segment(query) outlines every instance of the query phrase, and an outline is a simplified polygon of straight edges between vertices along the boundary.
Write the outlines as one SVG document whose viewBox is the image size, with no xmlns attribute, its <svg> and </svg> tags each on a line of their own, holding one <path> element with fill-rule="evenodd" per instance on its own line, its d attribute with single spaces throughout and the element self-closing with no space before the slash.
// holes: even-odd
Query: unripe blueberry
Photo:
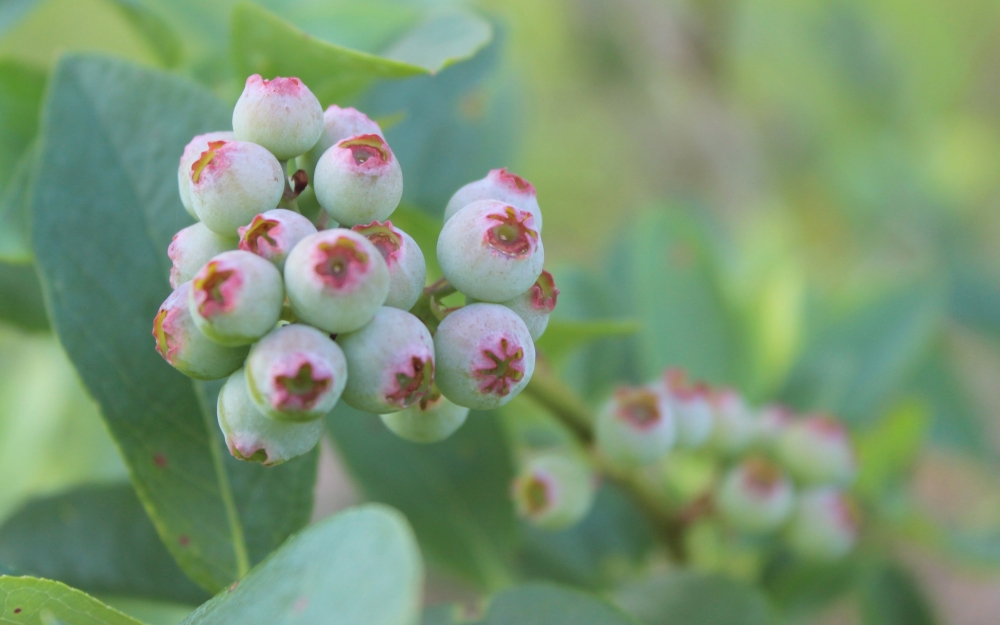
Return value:
<svg viewBox="0 0 1000 625">
<path fill-rule="evenodd" d="M 167 251 L 168 256 L 172 262 L 169 280 L 173 288 L 192 279 L 195 274 L 213 257 L 226 251 L 236 249 L 238 243 L 236 239 L 223 237 L 210 230 L 202 223 L 196 223 L 179 231 L 172 239 Z"/>
<path fill-rule="evenodd" d="M 318 231 L 309 219 L 293 211 L 277 208 L 255 216 L 249 224 L 239 228 L 239 249 L 253 253 L 272 262 L 279 270 L 283 269 L 286 257 L 298 242 L 307 236 Z"/>
<path fill-rule="evenodd" d="M 437 244 L 437 256 L 444 276 L 457 290 L 477 300 L 492 302 L 504 302 L 528 291 L 541 275 L 544 259 L 544 249 L 531 214 L 498 201 L 485 200 L 469 205 L 446 223 L 439 236 Z"/>
<path fill-rule="evenodd" d="M 725 455 L 735 455 L 742 452 L 755 442 L 756 433 L 756 425 L 752 415 L 742 396 L 737 392 L 731 389 L 714 390 L 708 397 L 713 410 L 714 424 L 711 439 L 712 446 Z"/>
<path fill-rule="evenodd" d="M 340 141 L 328 149 L 317 162 L 313 182 L 316 197 L 321 206 L 340 224 L 351 226 L 388 218 L 398 205 L 403 192 L 403 179 L 399 164 L 385 140 L 377 134 L 365 134 L 351 137 Z"/>
<path fill-rule="evenodd" d="M 463 208 L 474 202 L 489 199 L 499 201 L 534 215 L 534 227 L 540 233 L 542 229 L 542 215 L 537 200 L 535 187 L 525 179 L 502 168 L 491 170 L 483 179 L 472 182 L 460 188 L 452 197 L 446 206 L 444 220 L 447 221 Z"/>
<path fill-rule="evenodd" d="M 547 327 L 550 316 L 556 305 L 558 296 L 560 291 L 556 288 L 552 275 L 547 271 L 543 270 L 534 284 L 525 293 L 500 303 L 515 312 L 525 323 L 533 340 L 538 340 L 543 334 Z"/>
<path fill-rule="evenodd" d="M 858 511 L 854 503 L 840 490 L 830 487 L 821 487 L 800 493 L 794 514 L 786 535 L 789 545 L 802 557 L 819 560 L 836 560 L 846 555 L 853 547 L 857 540 L 860 522 Z"/>
<path fill-rule="evenodd" d="M 318 100 L 298 78 L 277 77 L 269 81 L 256 74 L 248 77 L 243 91 L 235 106 L 233 114 L 233 128 L 238 140 L 252 142 L 264 147 L 280 160 L 285 161 L 305 153 L 317 143 L 323 131 L 323 110 Z"/>
<path fill-rule="evenodd" d="M 415 316 L 405 311 L 389 307 L 381 307 L 370 322 L 356 331 L 339 334 L 336 341 L 344 352 L 350 373 L 342 398 L 348 405 L 365 412 L 380 414 L 395 412 L 411 406 L 422 399 L 429 393 L 434 380 L 434 342 L 426 326 Z"/>
<path fill-rule="evenodd" d="M 661 389 L 666 393 L 677 424 L 677 442 L 679 446 L 690 448 L 702 447 L 708 441 L 712 433 L 714 421 L 713 411 L 709 401 L 710 392 L 707 386 L 701 383 L 691 384 L 687 379 L 685 372 L 679 369 L 669 369 L 664 373 Z"/>
<path fill-rule="evenodd" d="M 277 159 L 269 152 L 257 144 L 240 141 L 211 141 L 209 146 L 192 165 L 190 171 L 192 204 L 198 217 L 208 228 L 225 237 L 238 237 L 238 228 L 249 223 L 255 215 L 274 208 L 282 197 L 285 184 L 285 175 Z"/>
<path fill-rule="evenodd" d="M 271 263 L 249 252 L 234 250 L 217 255 L 202 267 L 192 280 L 188 301 L 191 314 L 199 330 L 209 338 L 222 345 L 235 346 L 250 344 L 269 332 L 279 320 L 284 299 L 281 275 Z"/>
<path fill-rule="evenodd" d="M 287 293 L 293 310 L 300 319 L 330 333 L 350 332 L 368 323 L 387 298 L 390 281 L 387 265 L 378 249 L 364 235 L 345 229 L 330 229 L 308 236 L 296 245 L 286 260 L 284 271 Z"/>
<path fill-rule="evenodd" d="M 717 496 L 716 502 L 720 513 L 735 529 L 750 533 L 762 533 L 774 531 L 784 524 L 791 514 L 794 506 L 794 489 L 790 480 L 779 467 L 764 458 L 753 457 L 736 466 L 725 476 Z"/>
<path fill-rule="evenodd" d="M 500 305 L 479 303 L 466 306 L 447 315 L 439 326 L 434 337 L 437 386 L 444 395 L 457 405 L 479 410 L 487 410 L 503 406 L 524 389 L 534 372 L 535 360 L 535 346 L 523 321 L 509 309 Z"/>
<path fill-rule="evenodd" d="M 320 419 L 302 423 L 280 421 L 264 415 L 253 402 L 248 391 L 244 370 L 240 369 L 229 377 L 218 396 L 217 413 L 218 421 L 231 455 L 240 460 L 259 462 L 267 466 L 274 466 L 309 452 L 319 443 L 325 423 Z"/>
<path fill-rule="evenodd" d="M 856 472 L 856 462 L 854 452 L 848 432 L 842 423 L 831 417 L 823 415 L 815 415 L 794 422 L 786 427 L 777 444 L 777 453 L 779 458 L 795 478 L 806 484 L 823 484 L 846 485 L 852 481 Z"/>
<path fill-rule="evenodd" d="M 512 484 L 512 496 L 519 515 L 542 528 L 554 531 L 571 527 L 583 519 L 591 508 L 594 498 L 594 478 L 589 467 L 581 461 L 564 454 L 549 452 L 530 458 Z"/>
<path fill-rule="evenodd" d="M 663 457 L 674 445 L 676 438 L 676 424 L 665 394 L 646 387 L 632 388 L 624 387 L 618 389 L 597 415 L 595 426 L 595 439 L 598 448 L 604 456 L 616 466 L 628 468 L 649 464 Z"/>
<path fill-rule="evenodd" d="M 217 131 L 195 136 L 186 146 L 180 158 L 178 170 L 178 187 L 181 200 L 185 210 L 196 220 L 198 216 L 194 209 L 191 194 L 191 167 L 209 147 L 209 142 L 218 141 L 234 141 L 236 137 L 232 131 Z"/>
<path fill-rule="evenodd" d="M 401 438 L 417 443 L 433 443 L 446 439 L 465 422 L 469 412 L 468 408 L 458 406 L 443 396 L 436 388 L 432 387 L 430 393 L 416 403 L 402 411 L 381 415 L 381 419 L 388 429 Z"/>
<path fill-rule="evenodd" d="M 211 380 L 226 377 L 241 366 L 248 352 L 248 347 L 225 347 L 210 340 L 199 331 L 189 310 L 188 301 L 191 282 L 185 282 L 177 287 L 162 304 L 154 320 L 153 332 L 156 342 L 156 350 L 168 363 L 189 377 L 201 380 Z"/>
<path fill-rule="evenodd" d="M 330 105 L 323 114 L 323 130 L 317 143 L 309 150 L 308 159 L 312 166 L 309 170 L 311 181 L 316 164 L 325 152 L 331 147 L 342 140 L 355 136 L 372 134 L 385 137 L 379 125 L 363 113 L 352 107 L 342 108 L 336 105 Z"/>
<path fill-rule="evenodd" d="M 393 226 L 392 221 L 380 222 L 376 221 L 369 224 L 355 226 L 351 229 L 363 235 L 376 246 L 385 260 L 389 271 L 389 293 L 384 305 L 409 311 L 421 295 L 426 281 L 427 269 L 423 254 L 415 240 L 408 234 Z"/>
<path fill-rule="evenodd" d="M 346 360 L 340 347 L 323 332 L 306 325 L 292 324 L 277 328 L 254 345 L 246 362 L 247 387 L 254 402 L 265 415 L 278 420 L 303 422 L 318 419 L 333 409 L 343 392 L 348 376 Z"/>
<path fill-rule="evenodd" d="M 765 406 L 759 410 L 756 420 L 759 441 L 769 448 L 775 448 L 789 426 L 794 422 L 793 415 L 786 407 L 772 404 Z"/>
</svg>

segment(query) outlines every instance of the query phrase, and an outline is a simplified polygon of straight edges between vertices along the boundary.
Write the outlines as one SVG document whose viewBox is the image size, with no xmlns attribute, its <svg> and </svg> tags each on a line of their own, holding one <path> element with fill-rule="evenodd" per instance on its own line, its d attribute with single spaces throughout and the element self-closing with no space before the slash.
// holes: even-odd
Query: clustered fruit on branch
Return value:
<svg viewBox="0 0 1000 625">
<path fill-rule="evenodd" d="M 195 136 L 179 158 L 178 183 L 183 206 L 197 222 L 177 233 L 169 246 L 171 294 L 156 313 L 153 330 L 158 353 L 180 372 L 199 380 L 228 378 L 218 398 L 218 420 L 232 456 L 273 466 L 310 451 L 322 436 L 322 420 L 340 400 L 359 410 L 379 414 L 388 428 L 405 439 L 427 443 L 446 438 L 464 423 L 470 409 L 493 409 L 508 402 L 526 387 L 535 367 L 534 341 L 543 333 L 559 292 L 543 266 L 541 215 L 533 185 L 502 168 L 458 190 L 448 204 L 436 252 L 445 279 L 427 287 L 425 257 L 414 239 L 388 221 L 403 196 L 402 170 L 377 123 L 355 109 L 330 106 L 326 111 L 299 78 L 264 79 L 251 75 L 233 113 L 233 130 Z M 323 211 L 312 221 L 297 210 L 297 197 L 309 185 Z M 468 297 L 466 306 L 445 306 L 441 299 L 457 291 Z M 297 171 L 288 177 L 288 162 L 296 158 Z"/>
<path fill-rule="evenodd" d="M 652 503 L 657 515 L 673 515 L 672 523 L 691 523 L 691 515 L 715 514 L 736 536 L 777 538 L 801 556 L 816 559 L 837 559 L 850 551 L 858 538 L 859 520 L 856 508 L 845 489 L 854 481 L 857 467 L 854 450 L 845 426 L 828 415 L 816 414 L 798 417 L 776 405 L 753 410 L 737 391 L 690 383 L 682 370 L 668 369 L 661 379 L 640 387 L 620 387 L 585 428 L 593 433 L 593 459 L 564 449 L 542 451 L 528 457 L 511 490 L 520 515 L 546 529 L 561 530 L 583 520 L 590 508 L 595 491 L 594 465 L 613 477 L 627 476 L 626 485 Z M 670 482 L 671 457 L 674 453 L 699 455 L 712 463 L 714 476 L 709 484 L 687 502 L 670 501 L 666 482 Z"/>
</svg>

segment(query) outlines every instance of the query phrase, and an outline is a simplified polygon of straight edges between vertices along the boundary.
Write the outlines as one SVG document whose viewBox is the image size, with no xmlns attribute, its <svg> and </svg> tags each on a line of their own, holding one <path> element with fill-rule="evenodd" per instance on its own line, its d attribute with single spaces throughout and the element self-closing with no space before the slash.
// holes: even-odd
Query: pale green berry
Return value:
<svg viewBox="0 0 1000 625">
<path fill-rule="evenodd" d="M 277 159 L 269 152 L 257 144 L 240 141 L 211 141 L 209 146 L 192 165 L 190 170 L 192 204 L 198 217 L 207 227 L 221 236 L 233 238 L 238 237 L 238 228 L 247 224 L 258 214 L 276 207 L 283 194 L 285 186 L 285 175 Z"/>
<path fill-rule="evenodd" d="M 484 200 L 469 205 L 446 223 L 439 236 L 437 244 L 437 256 L 444 277 L 459 291 L 474 299 L 487 302 L 505 302 L 527 292 L 541 275 L 544 259 L 544 249 L 531 214 L 506 204 L 492 200 Z"/>
<path fill-rule="evenodd" d="M 711 436 L 714 422 L 713 410 L 709 400 L 710 391 L 706 385 L 701 383 L 690 384 L 684 371 L 680 369 L 668 369 L 664 374 L 660 389 L 666 393 L 677 424 L 677 446 L 688 448 L 697 448 L 706 444 Z"/>
<path fill-rule="evenodd" d="M 238 244 L 237 239 L 223 237 L 210 230 L 202 223 L 196 223 L 183 229 L 174 235 L 167 251 L 168 256 L 172 262 L 169 280 L 171 286 L 175 288 L 179 285 L 192 279 L 197 272 L 213 257 L 223 252 L 236 249 Z"/>
<path fill-rule="evenodd" d="M 713 409 L 714 425 L 710 442 L 715 449 L 728 456 L 738 455 L 756 442 L 757 430 L 753 415 L 740 394 L 731 389 L 721 389 L 713 391 L 708 398 Z"/>
<path fill-rule="evenodd" d="M 846 485 L 853 481 L 857 469 L 854 451 L 848 432 L 842 423 L 831 417 L 824 415 L 814 415 L 794 422 L 787 426 L 777 442 L 777 453 L 779 458 L 797 480 L 805 484 L 818 485 L 823 484 Z"/>
<path fill-rule="evenodd" d="M 408 234 L 393 226 L 392 221 L 376 222 L 365 225 L 354 226 L 352 230 L 365 236 L 378 248 L 386 262 L 389 272 L 390 283 L 389 292 L 384 305 L 409 311 L 417 301 L 422 293 L 426 281 L 427 269 L 423 254 L 415 240 Z"/>
<path fill-rule="evenodd" d="M 795 552 L 804 558 L 829 561 L 840 559 L 849 553 L 857 541 L 860 522 L 857 507 L 842 491 L 832 487 L 822 487 L 801 492 L 785 538 Z"/>
<path fill-rule="evenodd" d="M 447 221 L 459 211 L 470 204 L 483 200 L 496 200 L 530 213 L 534 216 L 534 227 L 540 233 L 542 229 L 542 214 L 537 201 L 535 187 L 525 179 L 502 168 L 492 170 L 482 179 L 467 184 L 458 190 L 449 201 L 445 209 L 444 220 Z"/>
<path fill-rule="evenodd" d="M 319 443 L 325 423 L 320 419 L 302 423 L 280 421 L 264 415 L 252 400 L 248 392 L 244 370 L 240 369 L 229 377 L 219 395 L 217 406 L 218 421 L 231 455 L 240 460 L 259 462 L 266 466 L 275 466 L 307 453 Z"/>
<path fill-rule="evenodd" d="M 384 138 L 384 134 L 379 125 L 363 113 L 352 107 L 342 108 L 336 105 L 331 105 L 323 112 L 323 130 L 318 141 L 308 152 L 305 165 L 310 180 L 314 179 L 315 165 L 326 151 L 335 144 L 343 140 L 354 136 L 374 134 Z"/>
<path fill-rule="evenodd" d="M 327 335 L 311 326 L 292 324 L 277 328 L 254 345 L 246 362 L 247 386 L 253 401 L 264 414 L 278 420 L 302 422 L 321 418 L 334 408 L 344 389 L 348 376 L 347 364 L 341 348 Z"/>
<path fill-rule="evenodd" d="M 371 320 L 375 313 L 386 301 L 390 286 L 389 272 L 385 260 L 375 245 L 362 235 L 353 231 L 339 228 L 319 232 L 306 237 L 297 244 L 286 259 L 284 270 L 287 293 L 293 310 L 300 319 L 330 333 L 348 332 L 359 329 Z"/>
<path fill-rule="evenodd" d="M 178 185 L 180 197 L 185 210 L 197 221 L 198 216 L 194 209 L 191 194 L 191 167 L 209 147 L 209 142 L 218 141 L 233 141 L 237 138 L 232 131 L 217 131 L 195 136 L 186 146 L 180 159 L 178 170 Z"/>
<path fill-rule="evenodd" d="M 432 387 L 430 392 L 420 400 L 402 411 L 381 415 L 381 419 L 388 429 L 401 438 L 416 443 L 433 443 L 446 439 L 452 434 L 465 422 L 469 412 L 468 408 L 458 406 L 443 396 L 436 388 Z"/>
<path fill-rule="evenodd" d="M 350 374 L 342 398 L 348 405 L 365 412 L 380 414 L 395 412 L 411 406 L 429 394 L 434 379 L 435 363 L 433 339 L 426 326 L 415 316 L 405 311 L 389 307 L 381 307 L 370 322 L 358 330 L 339 334 L 336 339 L 346 357 Z"/>
<path fill-rule="evenodd" d="M 277 208 L 255 216 L 248 225 L 239 228 L 239 249 L 253 253 L 272 262 L 279 270 L 283 269 L 286 257 L 298 242 L 310 234 L 314 234 L 318 231 L 311 221 L 300 214 L 289 210 Z"/>
<path fill-rule="evenodd" d="M 583 462 L 568 455 L 552 452 L 546 452 L 530 458 L 513 482 L 512 495 L 518 515 L 545 529 L 554 531 L 568 528 L 581 521 L 591 509 L 595 493 L 594 477 L 589 467 Z"/>
<path fill-rule="evenodd" d="M 222 345 L 234 346 L 250 344 L 266 334 L 275 327 L 280 317 L 284 298 L 281 276 L 273 264 L 249 252 L 235 250 L 216 255 L 193 277 L 188 299 L 190 312 L 199 330 L 209 338 Z"/>
<path fill-rule="evenodd" d="M 716 504 L 721 515 L 733 527 L 741 531 L 754 534 L 765 533 L 775 531 L 785 523 L 792 513 L 795 500 L 794 488 L 790 480 L 778 466 L 761 457 L 753 457 L 737 465 L 725 476 L 716 498 Z"/>
<path fill-rule="evenodd" d="M 525 323 L 533 340 L 537 341 L 544 333 L 549 321 L 550 316 L 556 305 L 558 296 L 560 291 L 555 287 L 554 278 L 549 272 L 543 270 L 533 286 L 524 293 L 501 303 L 516 313 Z"/>
<path fill-rule="evenodd" d="M 317 163 L 312 183 L 317 200 L 330 216 L 342 225 L 353 226 L 387 219 L 397 207 L 402 196 L 403 178 L 399 164 L 385 140 L 377 134 L 367 134 L 348 138 L 340 141 L 326 151 Z"/>
<path fill-rule="evenodd" d="M 256 74 L 248 77 L 243 91 L 235 106 L 232 120 L 234 132 L 239 140 L 252 142 L 264 147 L 280 160 L 285 161 L 305 153 L 317 143 L 323 131 L 323 110 L 317 98 L 298 78 L 277 77 L 269 81 Z"/>
<path fill-rule="evenodd" d="M 676 425 L 672 412 L 664 394 L 648 387 L 623 387 L 618 389 L 598 413 L 595 424 L 595 439 L 598 450 L 614 465 L 623 468 L 630 468 L 650 464 L 665 456 L 674 445 L 676 438 Z"/>
<path fill-rule="evenodd" d="M 477 410 L 487 410 L 499 407 L 507 403 L 523 390 L 534 372 L 535 360 L 535 346 L 523 321 L 508 308 L 494 304 L 477 303 L 466 306 L 447 315 L 440 324 L 434 337 L 436 360 L 435 378 L 440 391 L 455 404 Z"/>
<path fill-rule="evenodd" d="M 197 328 L 188 306 L 188 300 L 191 283 L 186 282 L 179 285 L 162 304 L 154 320 L 153 332 L 156 342 L 156 350 L 170 365 L 189 377 L 201 380 L 210 380 L 224 378 L 240 367 L 248 354 L 249 347 L 226 347 L 218 344 L 204 336 Z"/>
<path fill-rule="evenodd" d="M 767 405 L 760 409 L 756 418 L 757 438 L 762 445 L 769 449 L 776 449 L 789 426 L 795 422 L 791 411 L 784 406 L 776 405 Z"/>
</svg>

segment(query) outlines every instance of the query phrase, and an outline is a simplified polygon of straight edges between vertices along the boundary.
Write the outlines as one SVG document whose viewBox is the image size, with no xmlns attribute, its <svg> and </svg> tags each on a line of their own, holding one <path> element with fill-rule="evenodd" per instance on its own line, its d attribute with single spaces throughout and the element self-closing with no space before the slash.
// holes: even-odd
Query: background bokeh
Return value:
<svg viewBox="0 0 1000 625">
<path fill-rule="evenodd" d="M 614 317 L 642 322 L 638 337 L 598 343 L 567 358 L 563 371 L 588 398 L 599 399 L 616 380 L 641 379 L 670 364 L 683 364 L 699 377 L 736 386 L 758 402 L 783 401 L 801 409 L 830 409 L 850 422 L 859 436 L 888 432 L 867 454 L 891 454 L 893 444 L 920 448 L 886 508 L 905 498 L 903 519 L 881 538 L 921 579 L 944 623 L 995 623 L 1000 603 L 1000 482 L 997 478 L 1000 422 L 1000 4 L 984 0 L 806 0 L 485 0 L 475 5 L 493 20 L 498 35 L 487 51 L 436 76 L 376 85 L 356 103 L 384 122 L 407 175 L 407 202 L 437 216 L 452 189 L 493 167 L 508 166 L 535 183 L 545 214 L 546 253 L 564 289 L 560 314 L 567 318 Z M 57 344 L 31 309 L 31 266 L 4 265 L 0 283 L 0 519 L 31 495 L 82 482 L 121 479 L 125 471 L 94 407 Z M 163 65 L 163 57 L 119 10 L 100 0 L 48 0 L 22 14 L 17 0 L 0 3 L 0 57 L 46 68 L 65 50 L 96 50 L 150 65 Z M 240 87 L 229 80 L 230 59 L 224 41 L 230 2 L 183 1 L 169 10 L 199 16 L 183 24 L 183 56 L 178 69 L 233 101 Z M 350 2 L 271 1 L 262 3 L 325 39 L 363 49 L 378 47 L 393 25 L 370 17 L 338 20 L 354 11 Z M 336 460 L 326 456 L 320 503 L 338 505 Z M 822 615 L 825 623 L 855 623 L 857 611 L 848 597 Z M 914 509 L 950 532 L 945 539 L 906 520 Z M 409 102 L 410 117 L 398 116 L 399 102 Z"/>
</svg>

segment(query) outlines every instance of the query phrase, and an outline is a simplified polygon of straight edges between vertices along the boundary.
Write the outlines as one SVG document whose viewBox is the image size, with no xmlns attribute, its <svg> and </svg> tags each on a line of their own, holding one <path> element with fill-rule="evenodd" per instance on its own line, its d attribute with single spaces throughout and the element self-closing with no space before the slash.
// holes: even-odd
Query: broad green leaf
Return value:
<svg viewBox="0 0 1000 625">
<path fill-rule="evenodd" d="M 995 338 L 1000 339 L 1000 284 L 983 271 L 979 271 L 970 266 L 964 266 L 954 271 L 950 285 L 949 304 L 949 313 L 959 322 L 987 333 Z"/>
<path fill-rule="evenodd" d="M 993 457 L 993 450 L 985 429 L 992 415 L 980 414 L 965 388 L 961 384 L 960 374 L 952 363 L 942 345 L 937 345 L 929 356 L 918 368 L 905 387 L 906 394 L 921 398 L 927 404 L 932 416 L 930 439 L 936 445 L 947 445 L 984 458 Z"/>
<path fill-rule="evenodd" d="M 58 582 L 28 577 L 2 576 L 0 580 L 0 604 L 2 608 L 0 622 L 21 625 L 52 625 L 59 622 L 68 625 L 143 625 L 138 621 L 113 609 L 82 592 Z"/>
<path fill-rule="evenodd" d="M 37 151 L 31 146 L 24 150 L 13 169 L 11 177 L 0 195 L 0 260 L 13 263 L 31 263 L 32 255 L 30 236 L 30 206 L 33 187 Z"/>
<path fill-rule="evenodd" d="M 166 550 L 130 484 L 82 487 L 63 494 L 33 500 L 7 520 L 0 529 L 0 560 L 17 573 L 60 581 L 91 594 L 153 598 L 196 605 L 206 600 L 208 595 L 186 578 Z"/>
<path fill-rule="evenodd" d="M 169 291 L 166 249 L 172 234 L 191 222 L 179 203 L 176 187 L 176 159 L 192 135 L 228 127 L 229 109 L 212 95 L 177 77 L 100 57 L 69 56 L 56 67 L 46 106 L 39 159 L 50 180 L 36 188 L 33 203 L 33 245 L 56 332 L 89 391 L 97 402 L 129 469 L 137 492 L 167 548 L 195 583 L 216 591 L 243 575 L 251 565 L 309 519 L 317 453 L 271 469 L 231 459 L 223 448 L 214 413 L 214 393 L 219 385 L 196 385 L 167 365 L 154 350 L 149 324 Z"/>
<path fill-rule="evenodd" d="M 378 417 L 353 410 L 342 403 L 327 418 L 328 428 L 349 471 L 370 498 L 394 506 L 406 515 L 429 559 L 452 572 L 487 588 L 497 587 L 507 580 L 506 561 L 514 546 L 516 531 L 513 509 L 508 494 L 513 468 L 504 434 L 494 414 L 471 412 L 467 421 L 454 435 L 442 442 L 430 445 L 418 445 L 399 438 L 387 430 Z"/>
<path fill-rule="evenodd" d="M 574 349 L 593 341 L 602 339 L 628 337 L 639 333 L 643 327 L 638 321 L 609 319 L 589 321 L 576 321 L 555 318 L 550 320 L 544 335 L 539 339 L 537 346 L 544 355 L 552 360 L 557 361 L 564 357 Z"/>
<path fill-rule="evenodd" d="M 764 596 L 757 590 L 733 579 L 719 575 L 688 571 L 678 571 L 646 579 L 621 590 L 617 596 L 617 601 L 624 609 L 647 625 L 672 625 L 676 623 L 687 625 L 768 625 L 771 621 L 771 610 Z"/>
<path fill-rule="evenodd" d="M 186 618 L 195 610 L 194 606 L 184 605 L 139 599 L 100 595 L 96 597 L 109 606 L 134 618 L 147 625 L 181 625 Z"/>
<path fill-rule="evenodd" d="M 185 625 L 240 624 L 249 625 L 336 623 L 340 625 L 411 625 L 418 620 L 423 578 L 420 554 L 412 532 L 400 514 L 384 506 L 366 505 L 342 513 L 311 526 L 294 537 L 237 583 L 202 606 L 185 621 Z"/>
<path fill-rule="evenodd" d="M 545 578 L 564 583 L 596 589 L 608 587 L 637 570 L 654 545 L 653 532 L 646 518 L 627 495 L 614 485 L 606 484 L 599 489 L 592 509 L 581 522 L 568 529 L 557 532 L 545 531 L 527 523 L 522 524 L 524 541 L 518 560 L 525 575 L 530 578 Z"/>
<path fill-rule="evenodd" d="M 400 120 L 386 129 L 386 136 L 403 169 L 405 179 L 403 200 L 427 212 L 436 219 L 441 219 L 445 205 L 455 191 L 467 183 L 484 177 L 490 169 L 507 166 L 514 151 L 520 130 L 518 103 L 516 99 L 517 85 L 510 76 L 497 76 L 502 61 L 503 39 L 499 37 L 472 59 L 448 68 L 433 76 L 418 76 L 404 80 L 379 82 L 363 97 L 359 106 L 374 118 Z"/>
<path fill-rule="evenodd" d="M 0 262 L 0 321 L 7 322 L 28 330 L 35 331 L 46 330 L 49 326 L 41 287 L 35 266 Z"/>
<path fill-rule="evenodd" d="M 873 427 L 858 438 L 857 445 L 859 468 L 856 489 L 869 497 L 876 498 L 895 481 L 903 478 L 915 461 L 926 440 L 930 423 L 930 417 L 927 404 L 919 401 L 912 400 L 898 403 Z"/>
<path fill-rule="evenodd" d="M 172 27 L 157 11 L 141 0 L 106 0 L 119 10 L 122 14 L 145 39 L 155 52 L 165 67 L 174 67 L 180 62 L 182 53 L 182 45 L 179 37 Z"/>
<path fill-rule="evenodd" d="M 314 37 L 265 9 L 248 3 L 240 3 L 233 9 L 232 46 L 238 76 L 244 76 L 257 73 L 265 76 L 292 75 L 300 77 L 324 104 L 339 102 L 358 94 L 375 79 L 398 78 L 434 73 L 453 63 L 473 55 L 488 42 L 492 35 L 490 26 L 480 18 L 462 13 L 450 13 L 434 17 L 388 49 L 396 56 L 391 58 L 348 48 Z"/>
<path fill-rule="evenodd" d="M 456 625 L 462 622 L 460 608 L 453 605 L 437 605 L 425 609 L 421 615 L 420 625 Z"/>
<path fill-rule="evenodd" d="M 937 621 L 924 595 L 911 575 L 895 565 L 885 565 L 876 568 L 866 578 L 862 587 L 861 598 L 862 621 L 864 625 L 934 625 Z"/>
<path fill-rule="evenodd" d="M 691 212 L 674 207 L 652 211 L 637 219 L 625 238 L 616 246 L 609 279 L 617 294 L 617 301 L 626 314 L 636 318 L 644 325 L 636 340 L 641 372 L 646 379 L 657 376 L 667 366 L 684 366 L 695 378 L 717 383 L 731 380 L 736 346 L 717 281 L 715 264 L 705 227 Z"/>
<path fill-rule="evenodd" d="M 823 323 L 812 335 L 790 375 L 782 394 L 785 401 L 798 408 L 828 410 L 856 424 L 867 422 L 877 418 L 911 375 L 917 370 L 942 328 L 943 304 L 940 290 L 934 286 L 918 285 L 888 294 L 862 307 Z"/>
<path fill-rule="evenodd" d="M 43 96 L 46 77 L 44 72 L 32 66 L 9 60 L 0 60 L 0 260 L 8 262 L 28 262 L 31 257 L 30 244 L 28 239 L 26 197 L 29 187 L 33 162 L 30 146 L 37 130 L 40 104 Z"/>
<path fill-rule="evenodd" d="M 766 570 L 762 583 L 772 601 L 787 615 L 795 616 L 812 614 L 822 609 L 852 589 L 858 576 L 857 562 L 851 558 L 832 563 L 809 563 L 793 558 L 781 558 L 772 563 Z"/>
<path fill-rule="evenodd" d="M 486 615 L 477 625 L 639 625 L 637 621 L 614 606 L 598 598 L 579 591 L 548 584 L 525 584 L 502 592 L 493 599 Z"/>
</svg>

